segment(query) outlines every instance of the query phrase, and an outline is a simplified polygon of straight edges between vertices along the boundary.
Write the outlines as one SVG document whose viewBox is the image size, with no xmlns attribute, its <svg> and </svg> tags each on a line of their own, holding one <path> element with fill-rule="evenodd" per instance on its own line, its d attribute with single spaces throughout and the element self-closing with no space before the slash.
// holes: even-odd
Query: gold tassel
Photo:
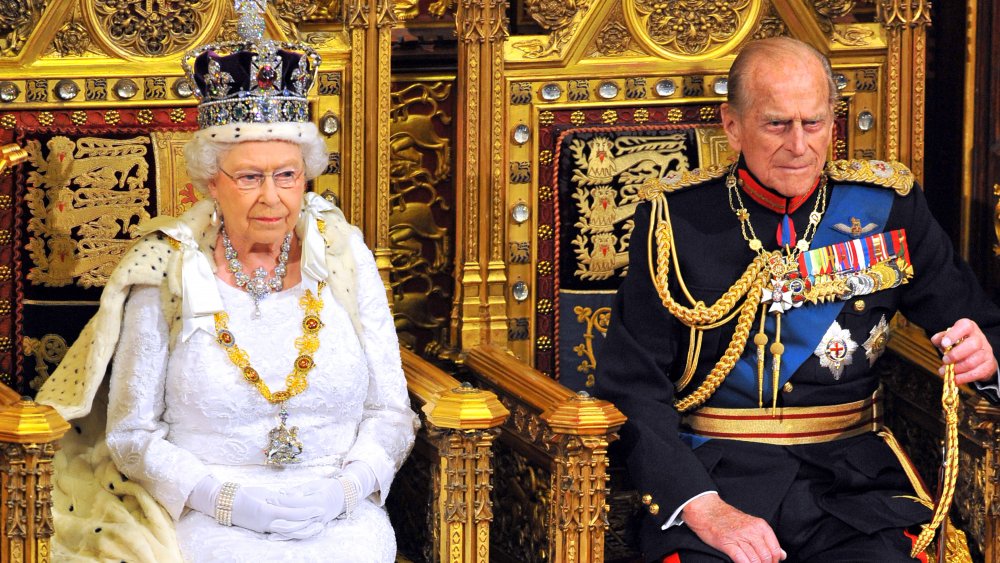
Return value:
<svg viewBox="0 0 1000 563">
<path fill-rule="evenodd" d="M 754 342 L 757 347 L 757 375 L 759 408 L 763 408 L 763 393 L 765 354 L 765 350 L 768 340 L 765 330 L 765 325 L 767 313 L 766 304 L 764 304 L 761 309 L 760 326 L 759 331 L 754 337 Z"/>
<path fill-rule="evenodd" d="M 781 338 L 781 312 L 776 312 L 776 327 L 775 342 L 769 347 L 773 357 L 772 370 L 772 416 L 776 416 L 777 411 L 778 385 L 780 381 L 780 373 L 781 359 L 784 349 L 783 344 L 780 342 Z"/>
</svg>

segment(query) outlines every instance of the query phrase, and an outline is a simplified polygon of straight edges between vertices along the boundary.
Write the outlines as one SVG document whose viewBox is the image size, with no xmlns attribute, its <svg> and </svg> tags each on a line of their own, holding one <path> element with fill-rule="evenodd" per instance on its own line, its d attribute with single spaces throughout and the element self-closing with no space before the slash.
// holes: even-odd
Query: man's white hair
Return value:
<svg viewBox="0 0 1000 563">
<path fill-rule="evenodd" d="M 240 143 L 255 141 L 279 141 L 293 143 L 300 147 L 303 159 L 306 180 L 314 179 L 324 172 L 328 165 L 328 154 L 325 144 L 314 123 L 284 123 L 237 123 L 211 127 L 197 131 L 184 147 L 184 154 L 188 175 L 194 187 L 203 195 L 208 194 L 208 184 L 219 172 L 219 160 Z"/>
</svg>

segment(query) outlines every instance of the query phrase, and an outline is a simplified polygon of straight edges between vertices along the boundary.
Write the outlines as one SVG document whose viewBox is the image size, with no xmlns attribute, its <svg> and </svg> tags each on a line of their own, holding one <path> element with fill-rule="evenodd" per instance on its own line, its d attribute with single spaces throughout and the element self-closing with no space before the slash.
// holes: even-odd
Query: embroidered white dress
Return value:
<svg viewBox="0 0 1000 563">
<path fill-rule="evenodd" d="M 394 474 L 412 447 L 414 416 L 409 406 L 394 327 L 371 253 L 357 236 L 350 241 L 358 266 L 358 296 L 364 335 L 359 338 L 346 312 L 325 288 L 319 346 L 306 390 L 286 402 L 289 426 L 296 426 L 303 446 L 302 463 L 281 468 L 263 464 L 268 431 L 277 425 L 278 406 L 267 402 L 232 363 L 213 335 L 201 329 L 171 346 L 157 286 L 134 287 L 126 304 L 123 328 L 113 364 L 109 397 L 107 442 L 118 467 L 129 478 L 140 482 L 167 510 L 176 521 L 177 536 L 184 558 L 190 561 L 394 561 L 396 538 L 382 504 Z M 272 536 L 217 524 L 213 518 L 185 507 L 185 501 L 197 482 L 206 475 L 246 485 L 293 491 L 299 484 L 334 475 L 350 461 L 363 460 L 375 473 L 380 491 L 361 501 L 351 517 L 332 520 L 319 535 L 303 540 L 279 540 Z M 305 290 L 302 284 L 265 298 L 260 305 L 261 318 L 253 318 L 253 304 L 247 293 L 216 280 L 216 286 L 229 317 L 229 329 L 271 390 L 282 390 L 297 354 L 295 342 L 302 334 L 303 311 L 298 302 Z"/>
</svg>

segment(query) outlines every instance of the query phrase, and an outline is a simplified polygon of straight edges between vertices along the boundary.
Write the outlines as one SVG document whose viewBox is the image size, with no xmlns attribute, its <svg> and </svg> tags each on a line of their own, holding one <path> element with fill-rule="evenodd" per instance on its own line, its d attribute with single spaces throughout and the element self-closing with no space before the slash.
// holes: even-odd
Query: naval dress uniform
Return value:
<svg viewBox="0 0 1000 563">
<path fill-rule="evenodd" d="M 877 161 L 840 161 L 827 165 L 827 179 L 799 198 L 787 199 L 765 188 L 744 168 L 686 172 L 666 178 L 636 209 L 627 276 L 617 294 L 597 369 L 596 395 L 613 402 L 628 418 L 617 447 L 646 508 L 639 537 L 646 560 L 659 561 L 677 551 L 681 561 L 727 561 L 721 553 L 707 546 L 681 521 L 681 506 L 694 497 L 714 490 L 730 505 L 769 522 L 791 561 L 909 561 L 910 542 L 903 530 L 930 520 L 930 509 L 912 499 L 916 494 L 897 456 L 880 435 L 880 383 L 871 366 L 884 351 L 889 322 L 898 310 L 932 335 L 964 317 L 977 321 L 995 350 L 1000 350 L 1000 311 L 987 297 L 934 218 L 908 170 L 900 164 Z M 770 282 L 759 292 L 765 302 L 752 314 L 752 329 L 738 361 L 708 398 L 682 414 L 674 405 L 697 391 L 732 344 L 740 315 L 720 319 L 715 327 L 695 333 L 664 306 L 664 289 L 681 306 L 712 305 L 731 289 L 761 252 L 785 249 L 786 256 L 804 236 L 810 246 L 795 257 L 802 268 L 791 299 L 787 287 L 775 288 Z M 802 288 L 812 281 L 826 289 L 826 299 L 803 300 Z M 761 331 L 762 309 L 785 307 L 777 336 L 776 315 L 769 313 Z M 778 373 L 770 346 L 778 339 L 782 344 Z M 766 335 L 762 364 L 758 365 L 757 332 Z M 755 237 L 763 244 L 759 252 L 747 242 Z M 668 237 L 673 247 L 663 255 L 663 237 Z M 749 234 L 739 215 L 746 214 L 753 232 Z M 890 265 L 891 275 L 871 274 Z M 819 211 L 822 219 L 810 226 L 810 217 Z"/>
</svg>

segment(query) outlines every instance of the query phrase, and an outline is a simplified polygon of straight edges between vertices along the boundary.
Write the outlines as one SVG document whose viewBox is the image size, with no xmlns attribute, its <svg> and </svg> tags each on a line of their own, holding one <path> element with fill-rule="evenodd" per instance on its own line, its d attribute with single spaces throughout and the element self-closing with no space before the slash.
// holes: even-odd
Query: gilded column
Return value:
<svg viewBox="0 0 1000 563">
<path fill-rule="evenodd" d="M 44 563 L 50 561 L 50 543 L 54 530 L 52 507 L 52 460 L 58 447 L 57 442 L 71 427 L 51 407 L 40 405 L 28 400 L 22 400 L 0 407 L 0 450 L 2 457 L 0 464 L 0 490 L 4 496 L 0 509 L 0 518 L 4 524 L 4 532 L 0 538 L 0 560 L 13 562 Z"/>
<path fill-rule="evenodd" d="M 456 263 L 459 297 L 456 301 L 452 317 L 451 333 L 454 344 L 466 349 L 486 341 L 485 325 L 488 314 L 484 301 L 484 275 L 482 271 L 483 260 L 480 254 L 480 240 L 486 238 L 480 227 L 480 182 L 481 176 L 480 151 L 482 118 L 481 81 L 482 45 L 486 40 L 484 0 L 458 0 L 455 13 L 456 31 L 458 39 L 458 115 L 456 131 Z"/>
<path fill-rule="evenodd" d="M 439 470 L 434 479 L 435 518 L 434 531 L 437 561 L 452 563 L 489 563 L 489 527 L 493 517 L 490 494 L 492 489 L 492 444 L 500 426 L 510 414 L 493 393 L 464 386 L 445 392 L 423 406 L 427 418 L 429 436 L 437 446 L 440 458 Z"/>
<path fill-rule="evenodd" d="M 506 228 L 505 204 L 506 199 L 504 170 L 505 127 L 504 118 L 505 110 L 504 85 L 504 44 L 508 36 L 508 28 L 506 18 L 507 0 L 489 0 L 488 17 L 488 39 L 485 47 L 488 55 L 488 72 L 484 72 L 484 82 L 489 88 L 483 94 L 489 96 L 490 118 L 488 132 L 489 152 L 491 159 L 488 164 L 490 173 L 490 218 L 489 222 L 490 234 L 489 260 L 487 270 L 487 297 L 489 342 L 506 348 L 508 333 L 507 304 L 507 278 L 504 252 Z"/>
<path fill-rule="evenodd" d="M 593 398 L 582 391 L 553 410 L 542 414 L 554 434 L 553 441 L 556 451 L 551 479 L 551 495 L 549 529 L 550 560 L 567 563 L 587 562 L 598 563 L 604 561 L 604 537 L 607 518 L 607 446 L 617 437 L 616 433 L 627 418 L 609 402 Z"/>
<path fill-rule="evenodd" d="M 373 93 L 377 101 L 374 113 L 369 112 L 368 116 L 369 125 L 373 130 L 372 142 L 367 143 L 367 148 L 374 153 L 375 173 L 371 181 L 375 191 L 374 220 L 375 234 L 373 248 L 376 263 L 385 285 L 391 306 L 393 301 L 389 284 L 389 275 L 391 267 L 391 252 L 389 240 L 390 214 L 390 165 L 391 155 L 389 142 L 390 138 L 391 88 L 391 52 L 392 30 L 398 21 L 393 0 L 378 0 L 376 4 L 376 18 L 375 41 L 377 52 L 377 78 L 376 89 Z"/>
<path fill-rule="evenodd" d="M 900 160 L 900 117 L 903 74 L 902 60 L 903 52 L 903 37 L 907 19 L 900 0 L 881 0 L 880 7 L 880 19 L 886 28 L 886 38 L 888 50 L 885 105 L 886 129 L 884 159 L 889 160 Z"/>
<path fill-rule="evenodd" d="M 911 106 L 910 121 L 913 125 L 910 131 L 911 157 L 908 165 L 918 181 L 923 182 L 924 160 L 924 142 L 926 106 L 926 77 L 927 29 L 931 22 L 930 8 L 930 0 L 918 0 L 910 4 L 911 61 L 912 77 L 911 85 Z"/>
<path fill-rule="evenodd" d="M 345 157 L 348 171 L 346 184 L 342 190 L 343 207 L 349 221 L 358 224 L 364 219 L 364 190 L 366 183 L 366 131 L 366 64 L 372 57 L 366 55 L 369 24 L 371 17 L 368 3 L 361 0 L 350 0 L 347 7 L 347 25 L 350 31 L 351 50 L 350 54 L 349 107 L 350 136 L 348 153 Z M 374 81 L 375 73 L 369 75 Z"/>
</svg>

